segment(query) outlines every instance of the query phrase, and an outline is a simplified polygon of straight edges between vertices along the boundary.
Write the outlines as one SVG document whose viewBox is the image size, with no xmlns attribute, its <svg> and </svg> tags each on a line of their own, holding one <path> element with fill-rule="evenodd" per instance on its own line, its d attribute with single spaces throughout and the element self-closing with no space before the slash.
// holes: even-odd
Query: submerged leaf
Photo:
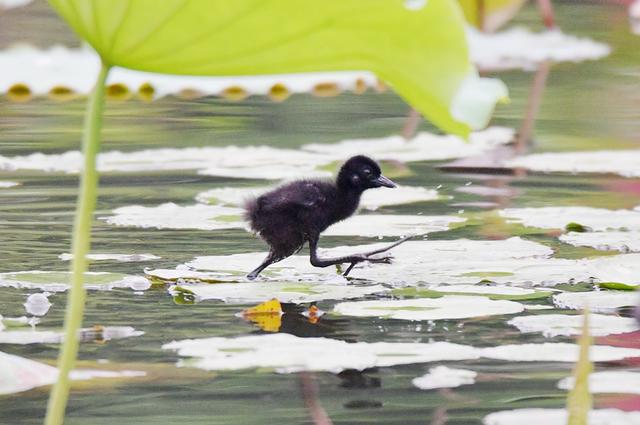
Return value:
<svg viewBox="0 0 640 425">
<path fill-rule="evenodd" d="M 469 81 L 480 81 L 476 71 L 469 62 L 463 17 L 456 3 L 448 0 L 430 0 L 419 8 L 407 8 L 402 1 L 384 2 L 372 7 L 367 0 L 343 0 L 318 3 L 289 0 L 238 0 L 231 2 L 196 0 L 166 0 L 159 3 L 152 0 L 112 0 L 108 4 L 101 2 L 50 0 L 52 5 L 80 36 L 92 45 L 106 63 L 131 69 L 172 74 L 211 75 L 247 75 L 297 72 L 369 69 L 391 84 L 395 90 L 438 126 L 446 131 L 466 135 L 472 126 L 485 125 L 496 101 L 506 95 L 506 89 L 500 81 L 486 80 L 483 94 L 474 99 L 468 96 Z M 458 103 L 461 98 L 475 102 L 460 108 Z"/>
</svg>

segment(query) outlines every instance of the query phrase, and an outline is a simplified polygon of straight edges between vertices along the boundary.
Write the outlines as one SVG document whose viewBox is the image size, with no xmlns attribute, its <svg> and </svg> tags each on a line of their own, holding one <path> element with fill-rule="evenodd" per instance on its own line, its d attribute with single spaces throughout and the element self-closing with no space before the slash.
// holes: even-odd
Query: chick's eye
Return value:
<svg viewBox="0 0 640 425">
<path fill-rule="evenodd" d="M 371 176 L 372 173 L 370 169 L 364 169 L 363 171 L 364 175 L 368 177 Z"/>
</svg>

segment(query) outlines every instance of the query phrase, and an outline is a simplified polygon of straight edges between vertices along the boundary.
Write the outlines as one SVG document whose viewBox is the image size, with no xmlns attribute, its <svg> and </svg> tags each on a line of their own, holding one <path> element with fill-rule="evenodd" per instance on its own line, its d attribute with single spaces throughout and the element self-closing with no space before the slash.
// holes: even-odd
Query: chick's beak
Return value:
<svg viewBox="0 0 640 425">
<path fill-rule="evenodd" d="M 386 177 L 382 175 L 381 175 L 374 181 L 380 186 L 385 186 L 383 187 L 394 188 L 398 186 L 392 181 Z"/>
</svg>

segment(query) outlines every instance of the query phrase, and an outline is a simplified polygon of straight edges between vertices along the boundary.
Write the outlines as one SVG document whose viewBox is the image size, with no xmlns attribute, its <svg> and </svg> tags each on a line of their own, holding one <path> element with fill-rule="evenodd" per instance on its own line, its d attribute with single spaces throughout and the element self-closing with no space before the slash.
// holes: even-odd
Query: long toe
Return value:
<svg viewBox="0 0 640 425">
<path fill-rule="evenodd" d="M 393 262 L 393 256 L 389 255 L 385 255 L 387 256 L 373 257 L 369 257 L 368 256 L 367 261 L 371 263 L 382 263 L 389 264 Z"/>
</svg>

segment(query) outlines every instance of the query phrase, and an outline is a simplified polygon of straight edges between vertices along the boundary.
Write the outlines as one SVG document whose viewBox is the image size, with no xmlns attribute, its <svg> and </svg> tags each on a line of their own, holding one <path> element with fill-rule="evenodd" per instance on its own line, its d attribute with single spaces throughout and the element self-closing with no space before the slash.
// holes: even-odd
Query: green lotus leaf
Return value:
<svg viewBox="0 0 640 425">
<path fill-rule="evenodd" d="M 464 28 L 464 17 L 458 4 L 452 0 L 406 1 L 330 0 L 321 2 L 298 0 L 236 0 L 232 1 L 198 0 L 50 0 L 51 4 L 73 29 L 97 51 L 107 65 L 160 73 L 219 76 L 354 70 L 370 70 L 391 85 L 399 94 L 436 125 L 445 131 L 465 135 L 471 130 L 486 126 L 496 101 L 507 97 L 506 87 L 498 80 L 481 79 L 469 60 Z"/>
</svg>

